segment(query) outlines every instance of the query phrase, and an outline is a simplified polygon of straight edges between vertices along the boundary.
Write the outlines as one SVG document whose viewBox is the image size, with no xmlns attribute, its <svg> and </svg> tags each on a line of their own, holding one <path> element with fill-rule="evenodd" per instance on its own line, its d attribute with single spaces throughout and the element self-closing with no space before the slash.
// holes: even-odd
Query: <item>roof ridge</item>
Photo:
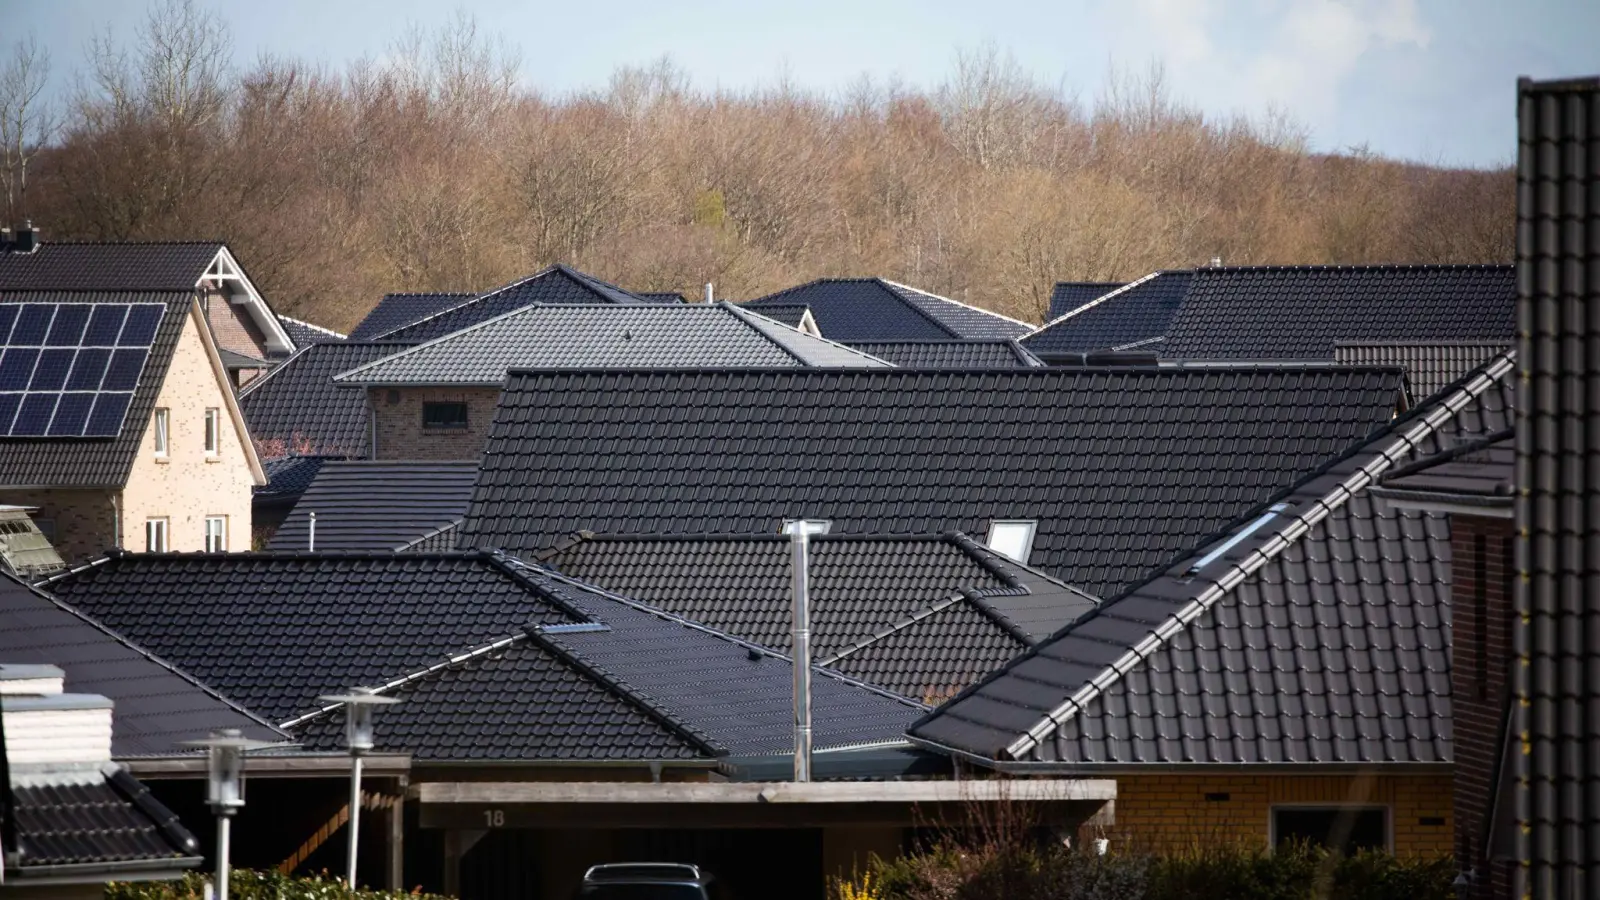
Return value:
<svg viewBox="0 0 1600 900">
<path fill-rule="evenodd" d="M 879 278 L 878 280 L 893 287 L 909 291 L 937 300 L 953 304 L 1031 329 L 1032 323 L 1021 321 L 988 309 L 898 282 L 891 279 Z M 952 332 L 953 336 L 959 337 Z"/>
<path fill-rule="evenodd" d="M 1480 451 L 1496 443 L 1513 438 L 1515 434 L 1515 427 L 1509 427 L 1445 449 L 1441 452 L 1422 457 L 1406 465 L 1397 467 L 1384 474 L 1388 478 L 1398 478 Z"/>
<path fill-rule="evenodd" d="M 56 246 L 206 246 L 217 245 L 226 246 L 226 241 L 219 239 L 150 240 L 59 240 L 52 239 L 39 242 L 39 249 Z"/>
<path fill-rule="evenodd" d="M 278 314 L 279 318 L 296 324 L 305 327 L 344 339 L 349 336 L 330 329 L 304 320 L 281 314 Z"/>
<path fill-rule="evenodd" d="M 415 326 L 438 318 L 444 315 L 513 288 L 520 286 L 558 270 L 557 264 L 552 264 L 532 274 L 483 292 L 470 292 L 466 293 L 448 292 L 448 296 L 460 296 L 464 298 L 461 302 L 436 311 L 423 317 L 388 330 L 373 337 L 380 339 Z M 447 294 L 431 294 L 426 291 L 407 296 L 443 296 Z"/>
<path fill-rule="evenodd" d="M 398 342 L 369 340 L 346 340 L 338 342 L 314 342 L 298 348 L 292 354 L 276 364 L 263 375 L 252 380 L 238 391 L 237 398 L 242 400 L 276 375 L 285 370 L 288 364 L 318 347 L 349 348 L 357 348 L 371 346 L 386 346 L 407 347 L 415 345 L 405 342 Z"/>
<path fill-rule="evenodd" d="M 963 592 L 959 589 L 956 593 L 942 600 L 920 608 L 852 643 L 824 658 L 814 661 L 816 666 L 831 666 L 857 652 L 955 605 L 964 599 Z"/>
<path fill-rule="evenodd" d="M 1036 335 L 1061 322 L 1098 305 L 1135 287 L 1155 279 L 1164 274 L 1168 274 L 1189 270 L 1157 270 L 1139 278 L 1128 282 L 1088 302 L 1042 324 L 1024 338 Z"/>
<path fill-rule="evenodd" d="M 1140 641 L 1117 658 L 1003 749 L 1007 756 L 1015 760 L 1034 748 L 1048 735 L 1166 643 L 1187 628 L 1236 587 L 1372 483 L 1405 454 L 1413 450 L 1514 368 L 1514 354 L 1502 354 L 1481 369 L 1466 383 L 1405 422 L 1400 422 L 1359 446 L 1355 455 L 1371 455 L 1371 459 L 1291 517 L 1259 546 L 1247 551 L 1244 558 L 1222 570 L 1205 590 L 1165 618 Z M 1305 485 L 1325 474 L 1320 470 L 1299 481 L 1296 486 Z M 1183 558 L 1191 557 L 1210 544 L 1210 540 L 1191 549 Z M 1170 565 L 1145 582 L 1166 575 Z M 1046 639 L 1046 644 L 1068 629 Z M 998 672 L 979 683 L 990 681 Z M 1402 424 L 1410 426 L 1397 433 Z M 1114 606 L 1115 600 L 1101 608 Z"/>
<path fill-rule="evenodd" d="M 1196 267 L 1194 273 L 1263 272 L 1329 272 L 1431 270 L 1482 271 L 1514 271 L 1514 265 L 1509 263 L 1378 263 L 1374 264 L 1336 264 L 1209 266 Z"/>
<path fill-rule="evenodd" d="M 805 367 L 814 367 L 812 362 L 768 331 L 769 327 L 781 328 L 797 337 L 800 341 L 817 341 L 867 361 L 883 363 L 885 361 L 850 346 L 824 337 L 811 335 L 773 319 L 723 301 L 715 305 L 753 330 L 763 339 Z M 762 322 L 750 321 L 755 317 Z M 786 339 L 790 336 L 784 333 Z"/>
</svg>

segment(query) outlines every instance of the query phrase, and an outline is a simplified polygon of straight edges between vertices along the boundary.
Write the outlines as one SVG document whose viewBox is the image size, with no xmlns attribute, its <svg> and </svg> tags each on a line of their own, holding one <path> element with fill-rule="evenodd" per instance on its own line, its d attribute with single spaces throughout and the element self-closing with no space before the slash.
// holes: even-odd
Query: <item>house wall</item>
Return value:
<svg viewBox="0 0 1600 900">
<path fill-rule="evenodd" d="M 416 388 L 373 388 L 368 390 L 368 403 L 376 428 L 376 447 L 371 451 L 374 459 L 393 460 L 475 461 L 481 457 L 500 394 L 499 387 L 438 388 L 420 387 Z M 468 426 L 463 429 L 425 429 L 422 425 L 423 403 L 436 401 L 468 403 Z"/>
<path fill-rule="evenodd" d="M 260 329 L 245 311 L 243 306 L 234 304 L 229 301 L 227 294 L 215 289 L 206 289 L 203 296 L 203 307 L 218 347 L 265 360 L 268 354 L 265 338 Z M 247 381 L 254 375 L 246 375 L 243 380 Z"/>
<path fill-rule="evenodd" d="M 1473 892 L 1462 892 L 1461 900 L 1510 895 L 1510 864 L 1487 865 L 1484 850 L 1488 837 L 1484 828 L 1495 793 L 1494 771 L 1499 750 L 1500 731 L 1509 689 L 1513 603 L 1511 595 L 1513 520 L 1455 514 L 1451 516 L 1452 542 L 1452 636 L 1451 657 L 1453 736 L 1455 759 L 1454 799 L 1456 812 L 1455 855 L 1462 871 L 1477 870 L 1481 877 Z"/>
<path fill-rule="evenodd" d="M 204 519 L 215 514 L 228 517 L 228 551 L 239 552 L 251 549 L 253 482 L 243 438 L 227 412 L 224 383 L 218 380 L 193 316 L 187 317 L 170 368 L 154 406 L 169 409 L 169 454 L 164 460 L 155 457 L 153 419 L 144 423 L 144 435 L 122 495 L 123 546 L 130 551 L 145 551 L 144 525 L 148 518 L 166 516 L 169 520 L 168 548 L 173 551 L 200 551 L 204 549 Z M 210 406 L 219 409 L 219 454 L 208 458 L 204 451 L 204 410 Z"/>
<path fill-rule="evenodd" d="M 1275 805 L 1306 804 L 1389 806 L 1393 852 L 1403 856 L 1440 856 L 1452 853 L 1452 782 L 1450 774 L 1338 776 L 1257 775 L 1246 772 L 1222 775 L 1181 773 L 1119 776 L 1114 825 L 1107 829 L 1114 844 L 1155 851 L 1174 850 L 1222 842 L 1267 845 L 1270 839 L 1270 811 Z"/>
<path fill-rule="evenodd" d="M 69 566 L 101 556 L 117 545 L 116 533 L 115 498 L 118 492 L 106 489 L 92 490 L 0 490 L 0 503 L 37 507 L 37 512 L 30 514 L 35 521 L 48 520 L 53 524 L 53 534 L 47 525 L 41 527 L 49 536 L 56 551 Z"/>
</svg>

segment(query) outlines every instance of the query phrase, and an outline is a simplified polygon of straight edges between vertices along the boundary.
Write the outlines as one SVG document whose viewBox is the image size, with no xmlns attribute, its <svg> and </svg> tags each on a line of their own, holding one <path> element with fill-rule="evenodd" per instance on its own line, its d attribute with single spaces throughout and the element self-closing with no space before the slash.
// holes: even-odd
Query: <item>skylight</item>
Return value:
<svg viewBox="0 0 1600 900">
<path fill-rule="evenodd" d="M 991 522 L 987 542 L 989 548 L 1018 562 L 1026 564 L 1030 556 L 1037 523 L 1033 520 L 996 520 Z"/>
<path fill-rule="evenodd" d="M 1268 510 L 1223 543 L 1202 557 L 1184 573 L 1190 577 L 1222 557 L 1270 523 L 1290 506 L 1286 503 L 1279 503 L 1271 506 Z"/>
<path fill-rule="evenodd" d="M 785 534 L 793 534 L 797 526 L 802 527 L 807 535 L 829 534 L 831 528 L 831 520 L 811 519 L 785 519 L 781 531 Z"/>
</svg>

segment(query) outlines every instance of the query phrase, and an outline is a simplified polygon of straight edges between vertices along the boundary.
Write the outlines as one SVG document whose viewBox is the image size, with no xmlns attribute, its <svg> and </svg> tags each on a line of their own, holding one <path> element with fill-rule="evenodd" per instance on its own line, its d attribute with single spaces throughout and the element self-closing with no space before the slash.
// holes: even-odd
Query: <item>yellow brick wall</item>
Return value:
<svg viewBox="0 0 1600 900">
<path fill-rule="evenodd" d="M 1394 852 L 1403 856 L 1448 855 L 1452 850 L 1453 833 L 1451 781 L 1449 774 L 1340 776 L 1253 775 L 1244 773 L 1223 775 L 1173 774 L 1119 776 L 1112 838 L 1130 847 L 1155 850 L 1182 848 L 1225 841 L 1266 845 L 1270 836 L 1270 809 L 1276 804 L 1356 804 L 1389 807 Z M 1228 794 L 1228 800 L 1207 800 L 1207 795 Z M 1440 820 L 1438 824 L 1422 824 L 1423 818 Z"/>
</svg>

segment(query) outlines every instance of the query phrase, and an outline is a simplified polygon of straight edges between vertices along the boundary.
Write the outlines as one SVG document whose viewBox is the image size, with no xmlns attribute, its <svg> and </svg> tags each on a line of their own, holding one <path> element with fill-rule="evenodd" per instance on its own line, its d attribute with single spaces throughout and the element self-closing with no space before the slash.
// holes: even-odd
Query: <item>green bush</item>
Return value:
<svg viewBox="0 0 1600 900">
<path fill-rule="evenodd" d="M 325 873 L 305 877 L 284 875 L 274 870 L 233 869 L 230 874 L 230 900 L 450 900 L 444 896 L 412 892 L 363 889 L 351 890 L 340 880 Z M 189 873 L 180 880 L 165 882 L 117 882 L 106 885 L 105 900 L 202 900 L 205 896 L 205 887 L 211 879 L 209 874 Z"/>
</svg>

